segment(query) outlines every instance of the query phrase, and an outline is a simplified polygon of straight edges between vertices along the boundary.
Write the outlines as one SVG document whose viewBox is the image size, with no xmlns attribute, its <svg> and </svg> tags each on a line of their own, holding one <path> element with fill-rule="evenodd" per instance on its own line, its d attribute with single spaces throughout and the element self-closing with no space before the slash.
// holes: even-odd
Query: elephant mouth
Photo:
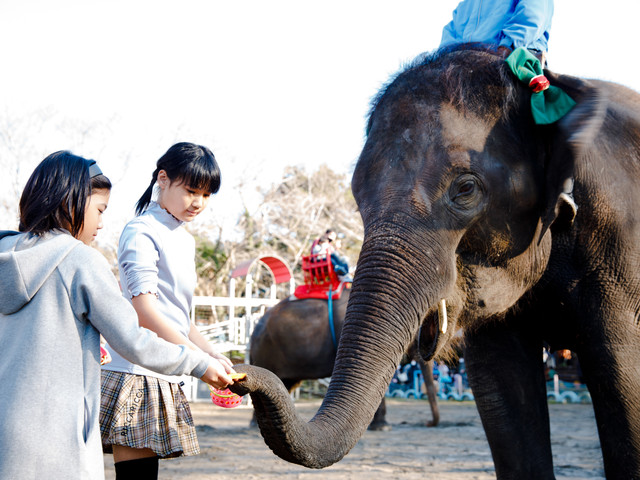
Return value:
<svg viewBox="0 0 640 480">
<path fill-rule="evenodd" d="M 418 332 L 418 351 L 421 357 L 425 361 L 429 361 L 435 356 L 439 349 L 440 345 L 443 341 L 449 328 L 446 302 L 443 298 L 438 306 L 431 309 L 427 313 L 420 326 Z"/>
</svg>

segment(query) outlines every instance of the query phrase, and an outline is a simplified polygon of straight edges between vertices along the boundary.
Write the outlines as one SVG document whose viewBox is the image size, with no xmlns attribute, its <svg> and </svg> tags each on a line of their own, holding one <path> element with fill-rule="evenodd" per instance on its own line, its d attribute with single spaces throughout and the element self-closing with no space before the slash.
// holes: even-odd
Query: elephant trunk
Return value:
<svg viewBox="0 0 640 480">
<path fill-rule="evenodd" d="M 338 461 L 349 452 L 365 431 L 381 401 L 397 366 L 414 337 L 430 306 L 436 307 L 445 287 L 454 277 L 454 261 L 443 262 L 443 252 L 435 252 L 431 245 L 439 245 L 434 241 L 409 242 L 399 237 L 396 224 L 389 227 L 396 231 L 393 235 L 383 227 L 377 227 L 377 234 L 368 236 L 363 245 L 352 290 L 330 385 L 319 411 L 307 424 L 299 418 L 287 391 L 278 378 L 269 372 L 252 366 L 238 366 L 236 370 L 248 373 L 247 379 L 230 387 L 237 393 L 251 393 L 258 422 L 265 441 L 276 454 L 285 460 L 312 468 L 323 468 Z M 425 289 L 428 284 L 438 286 L 434 291 Z M 437 278 L 431 276 L 438 271 Z"/>
</svg>

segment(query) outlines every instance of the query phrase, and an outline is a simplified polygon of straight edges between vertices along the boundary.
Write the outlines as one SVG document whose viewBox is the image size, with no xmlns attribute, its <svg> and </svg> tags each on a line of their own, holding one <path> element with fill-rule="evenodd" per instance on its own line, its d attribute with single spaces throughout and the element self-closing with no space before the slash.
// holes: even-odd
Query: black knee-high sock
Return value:
<svg viewBox="0 0 640 480">
<path fill-rule="evenodd" d="M 146 457 L 148 458 L 143 458 L 119 462 L 115 463 L 116 480 L 157 480 L 158 476 L 158 457 Z"/>
</svg>

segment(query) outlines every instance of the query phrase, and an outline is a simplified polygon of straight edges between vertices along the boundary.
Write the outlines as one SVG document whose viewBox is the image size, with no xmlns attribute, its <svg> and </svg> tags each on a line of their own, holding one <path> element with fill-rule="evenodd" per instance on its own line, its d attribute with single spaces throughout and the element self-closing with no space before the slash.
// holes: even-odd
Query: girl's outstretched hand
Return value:
<svg viewBox="0 0 640 480">
<path fill-rule="evenodd" d="M 212 358 L 208 367 L 205 373 L 201 378 L 202 381 L 218 389 L 224 389 L 229 385 L 234 383 L 230 375 L 231 373 L 235 373 L 232 368 L 228 367 L 217 359 Z"/>
<path fill-rule="evenodd" d="M 211 356 L 219 361 L 225 367 L 225 371 L 230 374 L 231 373 L 233 373 L 233 365 L 230 359 L 220 353 L 214 352 L 209 354 Z"/>
</svg>

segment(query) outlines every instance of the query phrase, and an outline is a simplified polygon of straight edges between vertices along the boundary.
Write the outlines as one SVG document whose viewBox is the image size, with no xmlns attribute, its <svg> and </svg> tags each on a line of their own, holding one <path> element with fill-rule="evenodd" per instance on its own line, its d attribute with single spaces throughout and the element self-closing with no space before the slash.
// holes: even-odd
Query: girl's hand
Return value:
<svg viewBox="0 0 640 480">
<path fill-rule="evenodd" d="M 212 359 L 205 373 L 201 378 L 202 381 L 218 389 L 224 389 L 229 385 L 234 383 L 232 379 L 229 375 L 231 373 L 235 373 L 231 367 L 227 369 L 225 365 L 216 359 Z"/>
<path fill-rule="evenodd" d="M 234 373 L 233 369 L 233 365 L 231 361 L 225 356 L 219 353 L 215 352 L 210 352 L 209 355 L 219 361 L 225 368 L 226 373 Z"/>
</svg>

